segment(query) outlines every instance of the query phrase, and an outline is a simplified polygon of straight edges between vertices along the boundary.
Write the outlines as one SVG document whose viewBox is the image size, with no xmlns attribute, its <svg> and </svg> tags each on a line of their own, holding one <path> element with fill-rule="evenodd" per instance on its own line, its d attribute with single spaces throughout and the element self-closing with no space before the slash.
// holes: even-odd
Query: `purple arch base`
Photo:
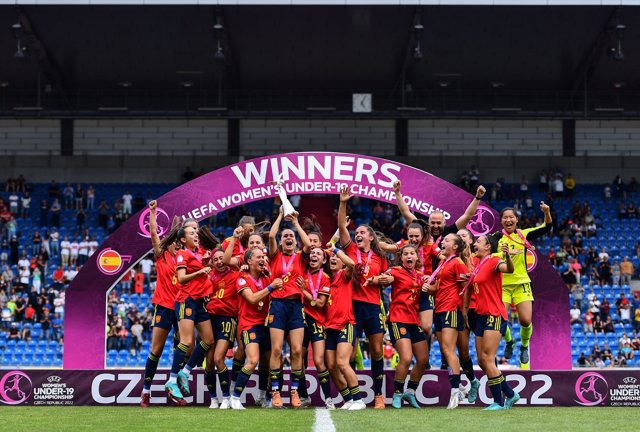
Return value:
<svg viewBox="0 0 640 432">
<path fill-rule="evenodd" d="M 245 161 L 213 171 L 179 187 L 158 198 L 159 218 L 159 230 L 167 230 L 174 214 L 201 220 L 240 205 L 277 196 L 273 181 L 281 175 L 285 178 L 287 194 L 338 194 L 342 186 L 349 186 L 355 195 L 395 204 L 392 184 L 397 179 L 402 180 L 402 191 L 412 211 L 426 215 L 439 208 L 444 212 L 447 223 L 451 223 L 464 213 L 473 196 L 451 184 L 424 171 L 389 160 L 354 154 L 319 152 L 305 152 L 274 155 Z M 125 271 L 151 250 L 147 209 L 135 214 L 104 242 L 75 278 L 66 294 L 64 369 L 100 370 L 105 368 L 105 346 L 106 296 Z M 534 297 L 533 321 L 535 329 L 531 342 L 531 368 L 539 370 L 568 370 L 572 367 L 569 315 L 568 292 L 565 284 L 547 261 L 536 252 L 538 258 L 532 273 Z M 468 228 L 478 234 L 496 231 L 500 227 L 497 212 L 482 203 Z"/>
</svg>

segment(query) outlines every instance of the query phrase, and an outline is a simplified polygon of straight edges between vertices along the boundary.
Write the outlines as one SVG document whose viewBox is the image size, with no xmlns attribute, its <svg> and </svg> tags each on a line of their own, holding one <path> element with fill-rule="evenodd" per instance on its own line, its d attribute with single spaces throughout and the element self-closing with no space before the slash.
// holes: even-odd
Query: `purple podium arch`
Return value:
<svg viewBox="0 0 640 432">
<path fill-rule="evenodd" d="M 159 229 L 167 231 L 174 214 L 201 220 L 240 205 L 277 196 L 273 183 L 282 173 L 288 194 L 338 194 L 343 185 L 349 186 L 355 195 L 395 204 L 395 198 L 391 185 L 397 179 L 401 180 L 404 197 L 412 211 L 426 216 L 435 210 L 442 210 L 449 224 L 464 213 L 473 196 L 451 184 L 424 171 L 392 161 L 363 155 L 340 153 L 305 152 L 274 155 L 245 161 L 213 171 L 179 187 L 158 198 L 159 218 Z M 105 350 L 106 296 L 125 271 L 150 251 L 151 245 L 148 227 L 148 210 L 143 210 L 132 217 L 107 239 L 77 275 L 66 293 L 64 369 L 105 369 Z M 535 329 L 531 343 L 531 363 L 533 369 L 571 369 L 571 351 L 568 297 L 566 286 L 552 267 L 537 252 L 535 267 L 532 272 L 535 299 L 533 321 Z M 499 227 L 498 213 L 482 203 L 468 228 L 477 233 L 495 232 Z"/>
</svg>

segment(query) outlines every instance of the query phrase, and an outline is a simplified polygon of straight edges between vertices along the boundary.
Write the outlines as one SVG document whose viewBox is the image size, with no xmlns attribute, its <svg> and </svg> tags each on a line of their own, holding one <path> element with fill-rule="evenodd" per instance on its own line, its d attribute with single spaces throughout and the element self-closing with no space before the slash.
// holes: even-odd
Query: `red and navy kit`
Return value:
<svg viewBox="0 0 640 432">
<path fill-rule="evenodd" d="M 465 284 L 461 275 L 468 274 L 468 268 L 458 256 L 447 261 L 437 276 L 437 290 L 435 296 L 435 313 L 458 310 L 462 305 L 462 299 L 460 292 Z"/>
<path fill-rule="evenodd" d="M 156 265 L 157 277 L 156 288 L 152 300 L 152 304 L 161 306 L 173 310 L 174 308 L 174 303 L 180 289 L 180 288 L 175 271 L 176 267 L 175 258 L 168 251 L 164 251 L 162 255 L 156 258 Z"/>
<path fill-rule="evenodd" d="M 422 267 L 416 270 L 422 271 L 427 276 L 431 275 L 433 270 L 432 266 L 432 262 L 433 258 L 437 257 L 440 251 L 438 247 L 435 243 L 430 241 L 426 243 L 421 244 L 418 250 L 418 254 L 422 263 Z M 406 245 L 411 243 L 405 239 L 401 239 L 400 241 L 396 242 L 396 244 L 399 250 Z"/>
<path fill-rule="evenodd" d="M 269 258 L 269 262 L 271 269 L 271 276 L 272 280 L 276 278 L 281 278 L 283 282 L 283 288 L 279 290 L 274 290 L 271 294 L 272 298 L 277 299 L 293 298 L 302 301 L 302 294 L 296 283 L 296 279 L 300 276 L 304 276 L 306 269 L 306 263 L 302 252 L 297 252 L 292 255 L 285 255 L 279 249 L 275 254 Z"/>
<path fill-rule="evenodd" d="M 497 269 L 499 264 L 503 262 L 501 258 L 496 256 L 491 256 L 484 262 L 472 281 L 473 289 L 473 293 L 476 298 L 476 313 L 479 315 L 501 316 L 503 320 L 507 321 L 507 314 L 502 299 L 502 273 Z"/>
<path fill-rule="evenodd" d="M 331 283 L 330 296 L 326 305 L 325 327 L 329 329 L 342 330 L 347 323 L 355 324 L 352 300 L 353 286 L 351 280 L 346 278 L 346 270 L 342 269 L 336 273 Z"/>
<path fill-rule="evenodd" d="M 371 284 L 364 287 L 364 282 L 371 277 L 377 276 L 386 271 L 388 267 L 386 259 L 378 255 L 371 250 L 365 253 L 359 250 L 359 249 L 352 240 L 343 250 L 356 263 L 356 269 L 354 273 L 354 282 L 357 287 L 354 291 L 353 296 L 353 300 L 377 305 L 380 304 L 380 286 Z"/>
<path fill-rule="evenodd" d="M 182 303 L 189 297 L 195 300 L 211 295 L 212 291 L 212 286 L 208 274 L 201 274 L 196 277 L 185 284 L 183 284 L 180 291 L 177 296 L 176 301 Z M 186 249 L 176 252 L 176 271 L 181 268 L 185 268 L 187 275 L 194 273 L 204 268 L 202 257 L 199 253 Z"/>
<path fill-rule="evenodd" d="M 391 299 L 389 315 L 389 320 L 396 323 L 415 324 L 420 324 L 418 313 L 418 301 L 423 282 L 424 274 L 411 269 L 407 269 L 401 266 L 398 266 L 390 268 L 386 273 L 393 276 L 394 280 L 392 284 Z"/>
<path fill-rule="evenodd" d="M 238 316 L 238 296 L 236 288 L 236 284 L 240 273 L 228 268 L 223 272 L 219 272 L 215 269 L 210 273 L 210 277 L 213 288 L 213 293 L 209 297 L 209 301 L 206 306 L 207 310 L 210 314 L 221 316 L 234 317 Z"/>
<path fill-rule="evenodd" d="M 304 276 L 307 289 L 313 296 L 315 301 L 320 295 L 330 296 L 331 288 L 331 280 L 329 276 L 321 270 L 320 270 L 315 273 L 306 272 Z M 327 307 L 327 303 L 323 308 L 316 308 L 305 296 L 304 301 L 304 310 L 307 317 L 311 317 L 319 326 L 324 326 Z"/>
<path fill-rule="evenodd" d="M 259 302 L 253 305 L 242 296 L 242 290 L 249 289 L 254 293 L 258 292 L 267 287 L 270 282 L 269 278 L 265 276 L 260 277 L 256 280 L 249 273 L 240 273 L 236 283 L 236 290 L 238 295 L 239 305 L 239 319 L 238 326 L 240 330 L 249 330 L 255 326 L 264 326 L 268 313 L 270 301 L 269 296 L 266 297 Z"/>
</svg>

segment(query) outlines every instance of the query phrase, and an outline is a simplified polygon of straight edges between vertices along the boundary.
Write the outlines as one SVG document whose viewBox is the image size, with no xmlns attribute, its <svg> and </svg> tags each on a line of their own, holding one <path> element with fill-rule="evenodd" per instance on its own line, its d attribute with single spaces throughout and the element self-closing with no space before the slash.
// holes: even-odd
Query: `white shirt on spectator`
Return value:
<svg viewBox="0 0 640 432">
<path fill-rule="evenodd" d="M 81 255 L 88 255 L 89 247 L 88 241 L 83 240 L 83 241 L 80 242 L 78 246 L 78 254 Z"/>
<path fill-rule="evenodd" d="M 571 320 L 577 320 L 581 318 L 581 312 L 579 308 L 573 308 L 570 310 L 570 314 Z"/>
<path fill-rule="evenodd" d="M 79 245 L 77 241 L 73 241 L 70 245 L 70 255 L 73 257 L 77 257 L 78 255 L 79 249 Z"/>
<path fill-rule="evenodd" d="M 153 261 L 147 258 L 144 258 L 140 263 L 142 273 L 146 275 L 149 275 L 151 271 L 153 265 Z"/>
<path fill-rule="evenodd" d="M 63 240 L 60 244 L 61 251 L 61 255 L 69 255 L 70 253 L 70 242 L 67 240 Z"/>
</svg>

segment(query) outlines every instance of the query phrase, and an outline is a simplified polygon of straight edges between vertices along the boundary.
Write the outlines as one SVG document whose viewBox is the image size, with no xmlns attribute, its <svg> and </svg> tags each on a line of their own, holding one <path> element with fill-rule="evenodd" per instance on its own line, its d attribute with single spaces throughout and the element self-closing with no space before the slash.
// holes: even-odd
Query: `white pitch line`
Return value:
<svg viewBox="0 0 640 432">
<path fill-rule="evenodd" d="M 331 417 L 330 411 L 326 409 L 316 408 L 315 411 L 315 422 L 313 428 L 313 432 L 336 432 L 336 429 Z"/>
</svg>

